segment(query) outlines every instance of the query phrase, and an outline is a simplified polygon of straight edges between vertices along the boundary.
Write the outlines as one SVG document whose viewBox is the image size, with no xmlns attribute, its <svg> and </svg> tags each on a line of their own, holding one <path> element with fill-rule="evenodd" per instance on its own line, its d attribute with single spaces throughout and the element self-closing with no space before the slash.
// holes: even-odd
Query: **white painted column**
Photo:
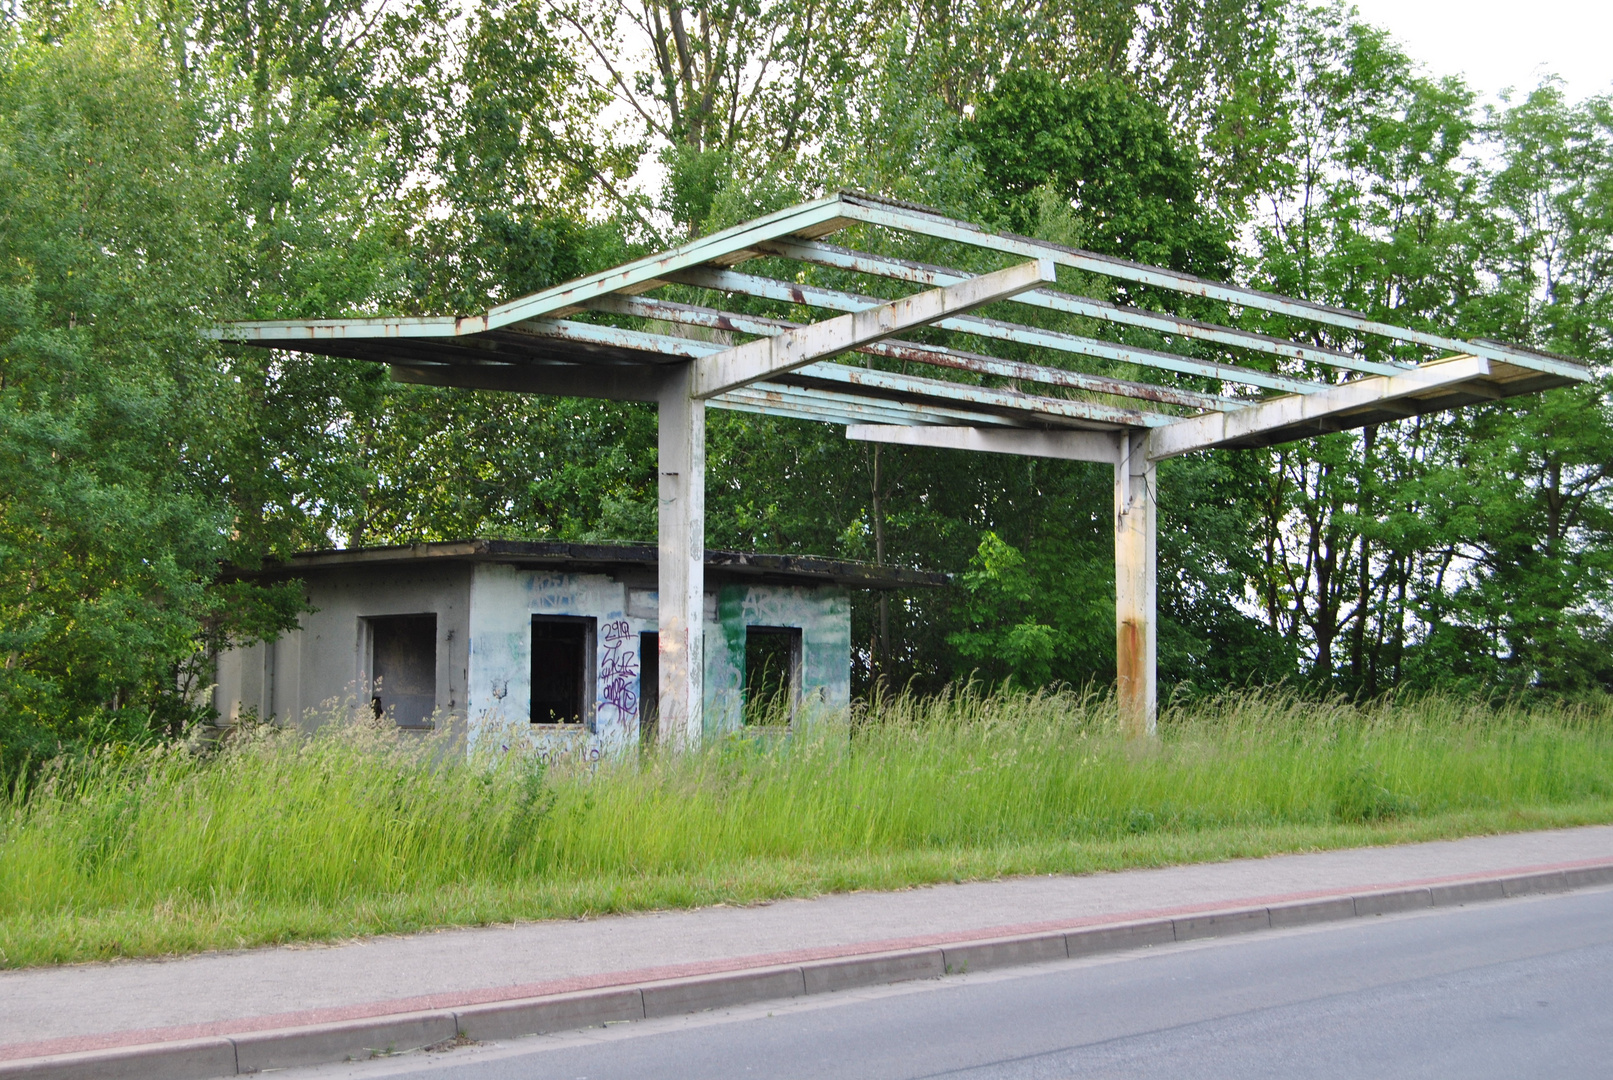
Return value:
<svg viewBox="0 0 1613 1080">
<path fill-rule="evenodd" d="M 1131 432 L 1118 438 L 1118 455 L 1115 467 L 1115 537 L 1117 649 L 1117 697 L 1122 728 L 1130 738 L 1154 735 L 1157 711 L 1156 668 L 1156 526 L 1157 481 L 1155 464 L 1146 458 L 1147 432 Z"/>
<path fill-rule="evenodd" d="M 659 738 L 663 746 L 675 748 L 698 747 L 703 731 L 703 673 L 705 403 L 691 396 L 694 367 L 686 363 L 669 372 L 661 387 L 658 409 L 659 675 Z"/>
</svg>

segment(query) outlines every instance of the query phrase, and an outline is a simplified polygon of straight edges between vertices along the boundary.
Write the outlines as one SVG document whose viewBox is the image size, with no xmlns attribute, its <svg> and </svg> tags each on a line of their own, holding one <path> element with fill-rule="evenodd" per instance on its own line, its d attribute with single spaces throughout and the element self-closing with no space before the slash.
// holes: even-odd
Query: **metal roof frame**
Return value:
<svg viewBox="0 0 1613 1080">
<path fill-rule="evenodd" d="M 654 401 L 658 366 L 709 359 L 749 339 L 785 335 L 828 313 L 872 312 L 892 297 L 818 283 L 821 273 L 933 289 L 959 286 L 981 276 L 957 268 L 831 244 L 822 238 L 856 225 L 895 245 L 946 246 L 962 254 L 1032 258 L 1161 296 L 1177 295 L 1327 328 L 1358 343 L 1354 352 L 1184 315 L 1177 311 L 1122 304 L 1045 285 L 999 299 L 995 307 L 1084 325 L 1077 331 L 960 312 L 922 323 L 926 342 L 884 338 L 855 344 L 853 364 L 826 356 L 709 400 L 712 407 L 833 423 L 1137 430 L 1178 428 L 1152 452 L 1185 452 L 1213 445 L 1260 445 L 1588 380 L 1584 365 L 1534 350 L 1396 326 L 1353 312 L 978 227 L 933 210 L 855 192 L 841 192 L 469 316 L 240 322 L 218 329 L 217 337 L 241 343 L 389 363 L 405 381 Z M 1457 355 L 1487 362 L 1458 370 L 1443 362 L 1419 393 L 1407 395 L 1382 385 Z M 1315 407 L 1273 411 L 1274 397 L 1336 401 L 1338 387 L 1358 384 L 1351 409 L 1320 414 Z M 1434 351 L 1422 364 L 1362 354 L 1372 340 Z M 759 259 L 797 269 L 788 278 L 734 268 Z M 1304 416 L 1255 431 L 1232 416 Z M 757 300 L 788 308 L 789 317 L 754 311 Z M 1127 333 L 1152 336 L 1145 346 L 1126 339 Z M 1215 413 L 1230 418 L 1220 427 L 1206 418 Z M 922 378 L 911 372 L 917 364 L 934 371 Z M 687 303 L 694 288 L 707 303 Z"/>
</svg>

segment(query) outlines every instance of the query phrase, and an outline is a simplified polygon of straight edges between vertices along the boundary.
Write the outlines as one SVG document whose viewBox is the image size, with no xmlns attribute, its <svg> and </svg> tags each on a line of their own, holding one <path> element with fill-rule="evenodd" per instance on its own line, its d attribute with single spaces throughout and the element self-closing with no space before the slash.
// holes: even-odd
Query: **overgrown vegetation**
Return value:
<svg viewBox="0 0 1613 1080">
<path fill-rule="evenodd" d="M 1613 820 L 1613 709 L 1603 705 L 1551 710 L 1497 709 L 1443 696 L 1358 708 L 1340 700 L 1319 705 L 1279 690 L 1217 698 L 1165 711 L 1158 746 L 1140 748 L 1117 737 L 1110 699 L 1072 693 L 967 693 L 883 701 L 848 726 L 829 722 L 781 741 L 737 738 L 696 753 L 580 765 L 486 743 L 465 756 L 446 732 L 417 740 L 344 719 L 310 736 L 269 728 L 239 731 L 218 748 L 104 748 L 47 768 L 33 787 L 0 803 L 0 964 L 16 966 L 416 930 L 427 927 L 594 914 L 1029 873 L 1082 871 Z"/>
</svg>

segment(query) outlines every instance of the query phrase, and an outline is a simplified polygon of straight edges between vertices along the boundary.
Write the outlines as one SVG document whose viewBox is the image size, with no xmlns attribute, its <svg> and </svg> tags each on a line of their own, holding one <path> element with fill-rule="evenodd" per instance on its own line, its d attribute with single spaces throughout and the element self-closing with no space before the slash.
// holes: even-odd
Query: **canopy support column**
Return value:
<svg viewBox="0 0 1613 1080">
<path fill-rule="evenodd" d="M 1157 709 L 1156 668 L 1156 517 L 1157 487 L 1156 466 L 1146 455 L 1148 433 L 1134 431 L 1117 439 L 1118 456 L 1115 465 L 1115 536 L 1117 660 L 1117 699 L 1122 729 L 1131 738 L 1155 735 Z"/>
<path fill-rule="evenodd" d="M 704 494 L 706 436 L 705 403 L 692 397 L 694 366 L 686 362 L 671 370 L 662 385 L 658 405 L 658 458 L 659 738 L 663 746 L 680 749 L 698 747 L 703 731 Z"/>
</svg>

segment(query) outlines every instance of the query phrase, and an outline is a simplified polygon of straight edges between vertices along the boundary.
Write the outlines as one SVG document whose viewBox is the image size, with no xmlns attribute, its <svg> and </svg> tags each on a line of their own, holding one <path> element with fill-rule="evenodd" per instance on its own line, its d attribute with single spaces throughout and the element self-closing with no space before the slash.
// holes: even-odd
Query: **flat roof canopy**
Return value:
<svg viewBox="0 0 1613 1080">
<path fill-rule="evenodd" d="M 1590 378 L 1584 365 L 1538 351 L 1391 325 L 1356 313 L 1004 233 L 994 233 L 925 208 L 845 191 L 470 316 L 238 322 L 216 332 L 229 341 L 386 363 L 403 382 L 648 402 L 658 400 L 657 368 L 728 353 L 743 344 L 775 338 L 791 347 L 850 312 L 884 323 L 884 333 L 827 334 L 781 359 L 764 360 L 700 395 L 712 407 L 845 424 L 1105 431 L 1162 429 L 1199 416 L 1150 450 L 1150 458 L 1214 446 L 1253 447 L 1536 391 Z M 1056 284 L 1057 271 L 1072 281 L 1105 278 L 1144 300 L 1181 294 L 1290 329 L 1282 336 L 1084 296 Z M 867 246 L 958 257 L 976 270 L 841 247 L 824 238 L 848 230 L 876 240 Z M 1041 265 L 1041 274 L 956 296 L 994 276 L 978 269 L 988 262 L 1007 275 L 1027 259 Z M 891 315 L 927 295 L 938 298 L 934 311 Z M 985 304 L 1022 322 L 970 313 Z M 1346 347 L 1316 345 L 1318 327 Z M 753 314 L 758 305 L 795 318 Z M 898 337 L 904 329 L 922 333 L 923 342 Z"/>
</svg>

